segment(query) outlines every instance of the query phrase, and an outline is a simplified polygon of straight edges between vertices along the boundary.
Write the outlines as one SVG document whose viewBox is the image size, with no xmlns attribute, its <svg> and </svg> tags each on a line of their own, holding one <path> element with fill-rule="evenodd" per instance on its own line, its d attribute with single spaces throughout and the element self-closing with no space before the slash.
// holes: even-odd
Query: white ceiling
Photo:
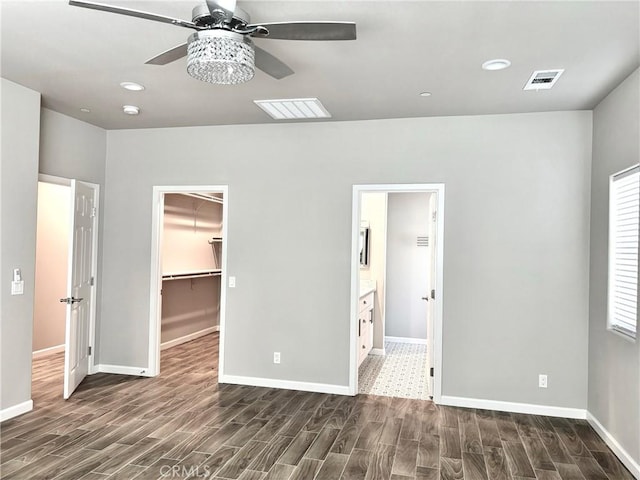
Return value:
<svg viewBox="0 0 640 480">
<path fill-rule="evenodd" d="M 357 41 L 313 42 L 256 39 L 256 43 L 288 64 L 297 73 L 278 81 L 259 71 L 251 82 L 236 86 L 216 86 L 192 79 L 186 72 L 185 58 L 165 66 L 144 65 L 145 60 L 185 41 L 191 30 L 161 23 L 69 6 L 65 0 L 33 1 L 1 1 L 1 76 L 42 93 L 43 106 L 108 129 L 202 125 L 276 123 L 252 102 L 256 99 L 318 97 L 333 116 L 329 121 L 590 109 L 640 64 L 640 1 L 553 1 L 531 2 L 509 1 L 255 1 L 239 3 L 251 16 L 251 22 L 298 20 L 341 20 L 357 22 Z M 147 1 L 99 0 L 105 3 L 191 20 L 191 9 L 199 0 Z M 523 91 L 523 87 L 534 69 L 567 69 L 551 91 Z M 481 69 L 482 62 L 494 58 L 508 58 L 513 64 L 507 71 L 489 72 Z M 144 92 L 129 92 L 118 87 L 121 81 L 135 81 L 147 86 Z M 142 113 L 135 118 L 121 113 L 124 104 L 139 105 Z M 433 92 L 431 98 L 418 96 L 423 91 Z M 81 107 L 91 108 L 91 114 L 79 112 Z"/>
</svg>

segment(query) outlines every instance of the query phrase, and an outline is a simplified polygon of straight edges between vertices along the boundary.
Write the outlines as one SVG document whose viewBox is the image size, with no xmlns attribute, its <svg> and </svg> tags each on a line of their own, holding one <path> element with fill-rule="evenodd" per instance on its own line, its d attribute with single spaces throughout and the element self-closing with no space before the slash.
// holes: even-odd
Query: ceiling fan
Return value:
<svg viewBox="0 0 640 480">
<path fill-rule="evenodd" d="M 256 67 L 278 80 L 294 73 L 292 69 L 279 59 L 254 44 L 252 38 L 295 40 L 356 40 L 356 26 L 354 22 L 304 21 L 257 23 L 250 23 L 249 15 L 242 9 L 236 5 L 236 0 L 209 0 L 193 8 L 191 21 L 110 5 L 80 0 L 70 0 L 69 5 L 109 12 L 175 25 L 194 30 L 185 43 L 170 49 L 152 58 L 144 63 L 155 65 L 164 65 L 187 56 L 187 71 L 194 78 L 216 84 L 237 84 L 245 82 L 253 78 Z"/>
</svg>

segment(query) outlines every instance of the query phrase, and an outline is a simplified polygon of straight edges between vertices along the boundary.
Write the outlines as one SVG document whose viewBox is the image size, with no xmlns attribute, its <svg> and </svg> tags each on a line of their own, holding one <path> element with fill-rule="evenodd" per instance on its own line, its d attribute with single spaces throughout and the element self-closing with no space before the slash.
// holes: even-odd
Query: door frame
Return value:
<svg viewBox="0 0 640 480">
<path fill-rule="evenodd" d="M 227 285 L 227 253 L 228 231 L 228 206 L 229 202 L 228 185 L 175 185 L 171 186 L 153 186 L 150 279 L 150 289 L 148 365 L 147 377 L 160 375 L 161 321 L 162 255 L 162 239 L 164 212 L 164 202 L 165 194 L 178 193 L 223 193 L 222 214 L 222 223 L 223 241 L 221 255 L 221 284 L 220 297 L 218 378 L 222 377 L 224 364 L 224 349 Z"/>
<path fill-rule="evenodd" d="M 91 301 L 89 325 L 89 336 L 88 343 L 91 348 L 91 353 L 89 356 L 88 375 L 99 373 L 95 361 L 96 356 L 95 333 L 95 327 L 97 307 L 97 295 L 98 283 L 100 278 L 98 268 L 98 258 L 99 236 L 101 205 L 100 207 L 100 185 L 95 183 L 74 179 L 45 174 L 38 174 L 38 182 L 47 183 L 71 187 L 72 179 L 91 186 L 94 190 L 94 203 L 96 210 L 92 239 L 92 263 L 91 268 L 94 278 L 94 284 L 91 293 Z M 70 211 L 73 211 L 74 198 L 70 198 Z M 67 344 L 67 337 L 68 333 L 65 325 L 65 351 Z M 72 236 L 69 236 L 68 241 L 73 242 Z M 65 288 L 68 280 L 69 279 L 65 279 Z"/>
<path fill-rule="evenodd" d="M 444 252 L 444 227 L 445 183 L 428 183 L 424 184 L 369 184 L 353 185 L 352 196 L 352 235 L 350 317 L 350 334 L 349 395 L 358 395 L 358 352 L 356 347 L 359 295 L 360 286 L 359 271 L 359 234 L 361 218 L 362 193 L 433 193 L 437 194 L 436 215 L 436 288 L 433 325 L 433 338 L 431 342 L 434 355 L 434 382 L 433 401 L 440 404 L 442 393 L 442 338 L 443 316 L 443 274 Z"/>
</svg>

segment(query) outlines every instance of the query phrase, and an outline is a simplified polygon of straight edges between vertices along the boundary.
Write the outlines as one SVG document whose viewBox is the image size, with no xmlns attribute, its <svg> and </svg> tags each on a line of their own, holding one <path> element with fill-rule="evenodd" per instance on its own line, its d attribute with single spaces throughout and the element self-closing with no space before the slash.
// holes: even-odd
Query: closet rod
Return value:
<svg viewBox="0 0 640 480">
<path fill-rule="evenodd" d="M 162 276 L 163 281 L 164 280 L 191 279 L 208 277 L 213 276 L 221 276 L 221 271 L 220 269 L 202 272 L 201 272 L 185 273 L 167 274 Z"/>
<path fill-rule="evenodd" d="M 211 197 L 206 195 L 195 193 L 180 192 L 179 194 L 206 201 L 208 201 L 219 204 L 223 204 L 223 199 L 222 199 L 215 197 Z"/>
</svg>

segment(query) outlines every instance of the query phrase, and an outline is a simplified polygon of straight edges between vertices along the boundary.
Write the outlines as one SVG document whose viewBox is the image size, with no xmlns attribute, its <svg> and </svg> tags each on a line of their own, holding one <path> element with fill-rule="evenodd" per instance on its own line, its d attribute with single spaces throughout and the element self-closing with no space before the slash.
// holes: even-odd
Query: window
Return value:
<svg viewBox="0 0 640 480">
<path fill-rule="evenodd" d="M 610 177 L 609 230 L 609 269 L 608 310 L 608 328 L 628 336 L 635 338 L 637 327 L 638 273 L 638 255 L 640 196 L 640 167 L 636 165 Z"/>
</svg>

